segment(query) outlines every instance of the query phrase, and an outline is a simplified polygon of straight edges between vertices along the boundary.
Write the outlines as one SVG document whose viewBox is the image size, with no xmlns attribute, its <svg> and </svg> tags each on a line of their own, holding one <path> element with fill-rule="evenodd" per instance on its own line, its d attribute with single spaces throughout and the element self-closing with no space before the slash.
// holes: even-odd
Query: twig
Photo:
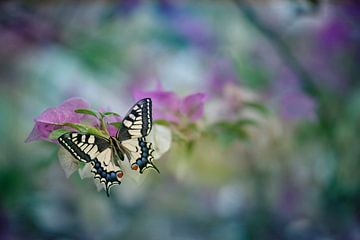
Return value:
<svg viewBox="0 0 360 240">
<path fill-rule="evenodd" d="M 251 7 L 246 1 L 242 0 L 234 0 L 240 11 L 248 21 L 252 23 L 254 27 L 270 41 L 276 49 L 278 53 L 286 62 L 291 69 L 299 78 L 301 86 L 304 92 L 313 97 L 321 97 L 321 92 L 315 84 L 311 77 L 298 61 L 286 43 L 279 35 L 260 20 L 254 11 Z"/>
</svg>

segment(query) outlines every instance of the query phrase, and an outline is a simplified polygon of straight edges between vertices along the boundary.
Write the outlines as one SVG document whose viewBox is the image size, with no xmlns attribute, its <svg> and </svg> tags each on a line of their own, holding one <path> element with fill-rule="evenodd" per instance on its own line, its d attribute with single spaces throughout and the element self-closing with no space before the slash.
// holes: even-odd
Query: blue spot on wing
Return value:
<svg viewBox="0 0 360 240">
<path fill-rule="evenodd" d="M 140 151 L 140 156 L 136 161 L 135 163 L 139 166 L 140 170 L 140 173 L 142 173 L 144 169 L 149 168 L 155 168 L 158 172 L 158 170 L 151 161 L 153 158 L 151 154 L 153 151 L 151 148 L 151 143 L 146 142 L 145 139 L 146 138 L 139 138 L 138 141 L 139 141 Z"/>
<path fill-rule="evenodd" d="M 96 158 L 92 161 L 93 167 L 92 171 L 95 175 L 95 178 L 99 178 L 100 182 L 104 182 L 105 184 L 107 194 L 109 197 L 109 189 L 112 185 L 117 184 L 121 184 L 121 183 L 117 177 L 117 173 L 121 171 L 122 170 L 116 171 L 108 171 L 102 166 L 100 161 Z"/>
</svg>

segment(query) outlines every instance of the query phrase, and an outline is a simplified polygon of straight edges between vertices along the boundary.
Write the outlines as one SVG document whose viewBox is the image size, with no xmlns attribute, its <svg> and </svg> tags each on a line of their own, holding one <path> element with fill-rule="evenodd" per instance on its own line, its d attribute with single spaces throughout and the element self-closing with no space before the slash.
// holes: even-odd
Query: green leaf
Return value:
<svg viewBox="0 0 360 240">
<path fill-rule="evenodd" d="M 103 112 L 102 114 L 106 116 L 110 115 L 119 116 L 121 116 L 117 113 L 108 111 L 109 112 Z"/>
<path fill-rule="evenodd" d="M 108 137 L 104 132 L 99 129 L 86 125 L 82 124 L 70 123 L 64 123 L 63 126 L 71 127 L 72 128 L 76 130 L 81 133 L 86 134 L 92 134 L 104 137 Z M 70 132 L 69 130 L 68 132 Z"/>
<path fill-rule="evenodd" d="M 106 138 L 107 137 L 101 130 L 94 128 L 89 128 L 86 133 L 89 134 L 91 134 L 101 136 Z"/>
<path fill-rule="evenodd" d="M 267 115 L 269 112 L 267 108 L 263 105 L 259 103 L 255 102 L 245 102 L 245 106 L 248 107 L 249 107 L 265 115 Z"/>
<path fill-rule="evenodd" d="M 156 124 L 164 126 L 169 126 L 169 122 L 165 120 L 161 119 L 159 119 L 152 122 L 155 124 Z"/>
<path fill-rule="evenodd" d="M 257 122 L 251 119 L 242 119 L 238 120 L 238 121 L 233 124 L 235 124 L 240 127 L 240 126 L 251 125 L 256 125 L 257 123 Z"/>
<path fill-rule="evenodd" d="M 195 142 L 191 140 L 191 141 L 186 142 L 186 143 L 185 147 L 186 145 L 186 151 L 188 155 L 189 153 L 189 155 L 193 152 L 195 144 Z"/>
<path fill-rule="evenodd" d="M 85 133 L 87 132 L 89 128 L 91 128 L 90 126 L 82 124 L 74 123 L 64 123 L 63 126 L 67 126 L 77 130 L 80 132 Z"/>
<path fill-rule="evenodd" d="M 237 138 L 240 139 L 244 140 L 249 138 L 249 136 L 245 129 L 241 128 L 239 128 L 235 130 L 234 133 Z"/>
<path fill-rule="evenodd" d="M 52 131 L 49 136 L 49 139 L 57 139 L 62 135 L 71 131 L 64 129 L 57 129 L 53 131 Z"/>
<path fill-rule="evenodd" d="M 240 120 L 233 122 L 225 122 L 227 121 L 220 122 L 215 124 L 211 130 L 214 134 L 214 136 L 217 136 L 220 141 L 227 145 L 231 143 L 235 140 L 237 139 L 242 140 L 246 140 L 250 137 L 249 136 L 246 130 L 246 127 L 250 125 L 254 125 L 257 123 L 256 122 L 250 119 L 240 119 Z"/>
<path fill-rule="evenodd" d="M 77 113 L 91 115 L 97 118 L 98 118 L 98 113 L 95 111 L 88 109 L 76 109 L 75 112 Z"/>
<path fill-rule="evenodd" d="M 267 87 L 269 85 L 268 74 L 265 70 L 250 62 L 243 58 L 235 58 L 233 59 L 235 70 L 236 72 L 239 77 L 244 85 L 254 89 L 263 89 Z"/>
<path fill-rule="evenodd" d="M 236 140 L 241 140 L 243 141 L 248 139 L 249 138 L 248 134 L 245 129 L 237 128 L 239 129 L 225 129 L 216 135 L 220 141 L 221 142 L 226 146 L 230 145 L 230 144 Z"/>
<path fill-rule="evenodd" d="M 111 122 L 110 124 L 116 127 L 116 128 L 120 128 L 122 124 L 122 122 Z"/>
</svg>

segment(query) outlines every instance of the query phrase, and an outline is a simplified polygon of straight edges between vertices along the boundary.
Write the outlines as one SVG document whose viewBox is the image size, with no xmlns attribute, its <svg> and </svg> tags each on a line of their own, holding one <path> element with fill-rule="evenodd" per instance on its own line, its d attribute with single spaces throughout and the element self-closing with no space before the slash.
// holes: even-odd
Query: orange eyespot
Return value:
<svg viewBox="0 0 360 240">
<path fill-rule="evenodd" d="M 123 172 L 121 171 L 120 170 L 117 174 L 117 178 L 119 178 L 119 179 L 123 177 Z"/>
<path fill-rule="evenodd" d="M 137 164 L 133 164 L 131 167 L 132 170 L 138 170 L 138 168 L 139 168 Z"/>
</svg>

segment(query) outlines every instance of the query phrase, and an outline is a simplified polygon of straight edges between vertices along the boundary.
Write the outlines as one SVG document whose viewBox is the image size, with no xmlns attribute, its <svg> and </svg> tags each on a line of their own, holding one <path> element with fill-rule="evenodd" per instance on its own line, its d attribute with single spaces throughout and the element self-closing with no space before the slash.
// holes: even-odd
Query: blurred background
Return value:
<svg viewBox="0 0 360 240">
<path fill-rule="evenodd" d="M 360 110 L 359 64 L 360 60 L 360 6 L 353 0 L 335 2 L 318 0 L 235 1 L 123 0 L 119 1 L 3 1 L 0 5 L 0 209 L 0 239 L 245 239 L 360 239 L 360 150 L 359 146 Z M 115 186 L 109 199 L 103 191 L 98 192 L 91 179 L 81 180 L 77 173 L 67 179 L 57 159 L 58 145 L 47 142 L 24 143 L 34 124 L 34 119 L 47 108 L 58 105 L 70 97 L 77 96 L 86 99 L 94 109 L 104 108 L 123 114 L 134 102 L 134 91 L 153 91 L 161 83 L 163 89 L 181 96 L 202 92 L 206 94 L 205 111 L 201 118 L 190 124 L 172 124 L 173 138 L 170 150 L 155 163 L 162 173 L 149 172 L 143 184 Z"/>
</svg>

